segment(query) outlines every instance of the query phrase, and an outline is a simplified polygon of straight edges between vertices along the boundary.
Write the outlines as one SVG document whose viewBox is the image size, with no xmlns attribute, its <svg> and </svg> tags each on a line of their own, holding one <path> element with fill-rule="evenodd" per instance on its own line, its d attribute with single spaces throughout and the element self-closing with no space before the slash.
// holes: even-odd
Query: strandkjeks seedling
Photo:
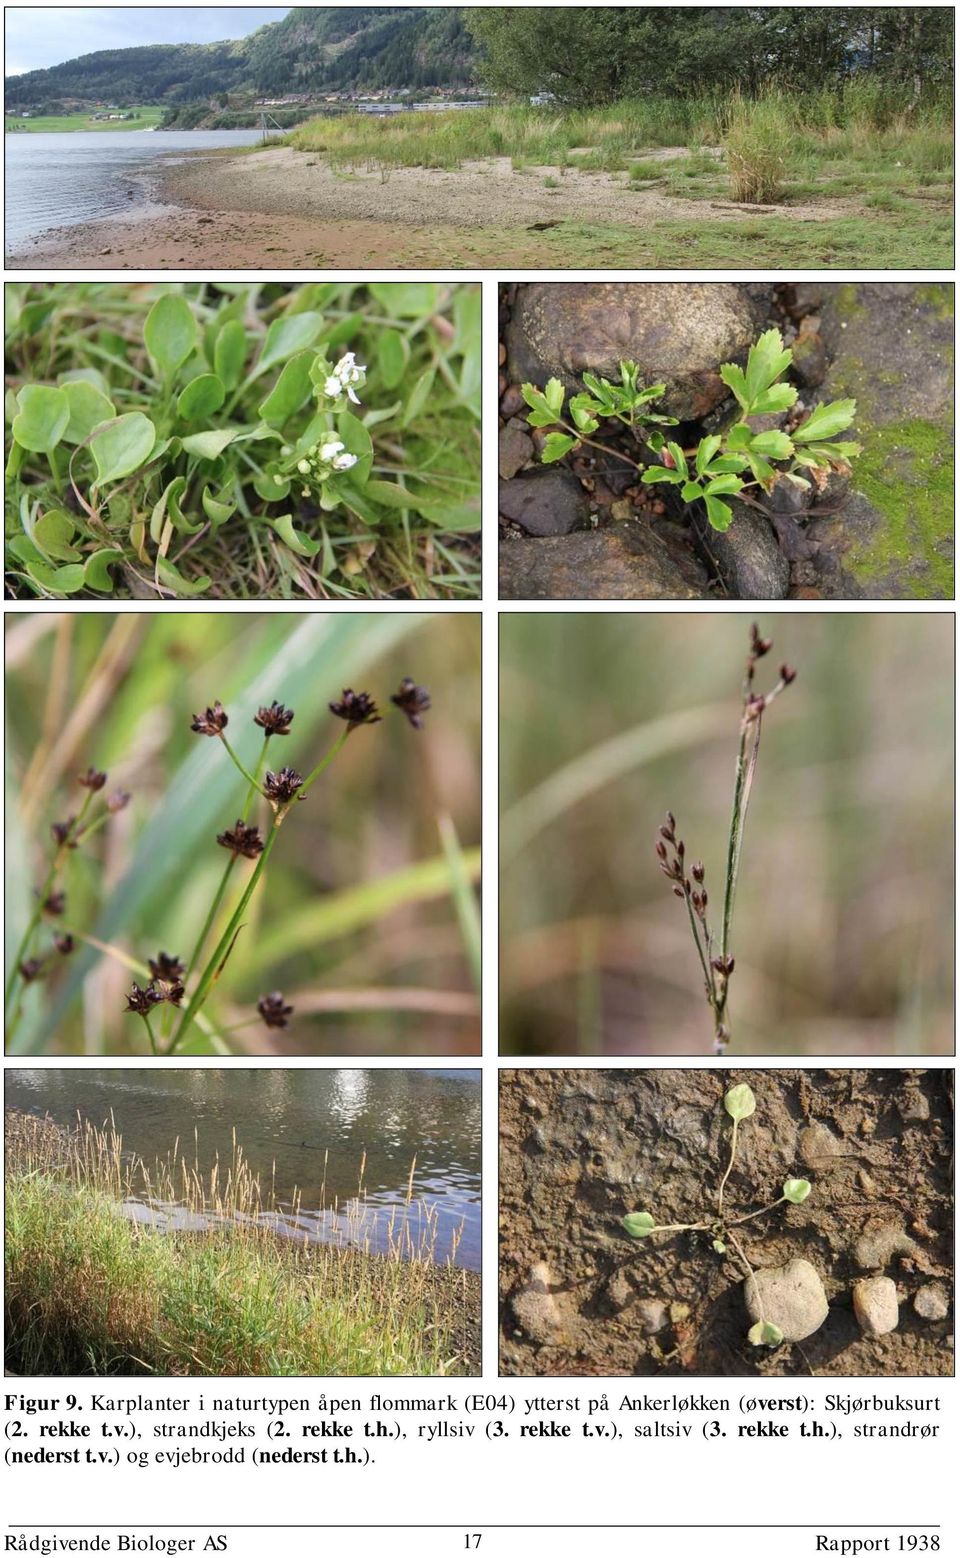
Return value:
<svg viewBox="0 0 960 1558">
<path fill-rule="evenodd" d="M 789 1178 L 784 1181 L 781 1196 L 770 1204 L 743 1215 L 731 1217 L 724 1204 L 725 1189 L 736 1158 L 739 1125 L 754 1114 L 756 1107 L 755 1095 L 747 1084 L 738 1084 L 727 1090 L 723 1101 L 724 1109 L 732 1121 L 729 1158 L 718 1188 L 715 1214 L 696 1222 L 659 1225 L 649 1211 L 632 1212 L 622 1218 L 622 1227 L 631 1238 L 639 1241 L 660 1233 L 703 1232 L 711 1235 L 713 1249 L 719 1255 L 725 1255 L 730 1248 L 745 1270 L 760 1312 L 760 1317 L 747 1333 L 747 1339 L 752 1345 L 774 1347 L 784 1340 L 783 1330 L 763 1316 L 762 1296 L 755 1272 L 733 1230 L 745 1223 L 772 1211 L 783 1203 L 799 1205 L 811 1194 L 812 1184 L 804 1178 Z"/>
<path fill-rule="evenodd" d="M 762 335 L 749 351 L 746 369 L 731 363 L 720 366 L 720 375 L 738 403 L 739 416 L 724 432 L 703 437 L 693 449 L 668 440 L 660 429 L 679 425 L 678 418 L 658 413 L 653 406 L 667 391 L 664 383 L 641 387 L 637 363 L 620 361 L 620 385 L 586 372 L 582 376 L 586 390 L 568 399 L 569 421 L 563 415 L 565 392 L 561 381 L 552 377 L 542 391 L 529 383 L 521 385 L 531 427 L 550 427 L 540 458 L 547 464 L 587 444 L 632 464 L 644 483 L 678 486 L 683 503 L 703 502 L 709 523 L 717 532 L 729 529 L 734 513 L 725 499 L 753 487 L 768 493 L 775 482 L 784 480 L 806 492 L 823 487 L 831 470 L 849 474 L 849 460 L 862 452 L 860 443 L 833 440 L 855 420 L 856 402 L 852 399 L 819 405 L 789 434 L 778 429 L 755 431 L 750 419 L 790 411 L 799 397 L 797 388 L 781 380 L 794 359 L 776 327 Z M 648 464 L 592 438 L 602 420 L 620 422 L 646 450 L 658 457 L 658 463 Z"/>
</svg>

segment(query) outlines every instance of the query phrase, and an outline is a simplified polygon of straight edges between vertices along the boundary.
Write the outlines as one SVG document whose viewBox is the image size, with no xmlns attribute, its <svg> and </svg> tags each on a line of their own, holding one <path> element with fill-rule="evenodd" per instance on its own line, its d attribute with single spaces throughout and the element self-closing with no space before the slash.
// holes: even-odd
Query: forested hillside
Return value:
<svg viewBox="0 0 960 1558">
<path fill-rule="evenodd" d="M 475 49 L 459 8 L 351 7 L 297 7 L 280 22 L 269 24 L 242 40 L 204 45 L 162 45 L 99 51 L 48 69 L 6 78 L 6 106 L 49 104 L 56 101 L 181 103 L 201 101 L 240 90 L 273 95 L 386 87 L 420 88 L 467 83 L 473 79 Z"/>
</svg>

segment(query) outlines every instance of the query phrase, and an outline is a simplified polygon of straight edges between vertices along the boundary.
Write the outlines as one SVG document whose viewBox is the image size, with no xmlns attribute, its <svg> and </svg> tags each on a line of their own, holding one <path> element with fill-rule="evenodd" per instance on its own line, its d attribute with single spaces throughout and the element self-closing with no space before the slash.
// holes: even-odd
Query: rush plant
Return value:
<svg viewBox="0 0 960 1558">
<path fill-rule="evenodd" d="M 666 391 L 664 383 L 641 387 L 636 363 L 620 362 L 621 384 L 584 373 L 585 391 L 570 397 L 564 417 L 565 390 L 559 379 L 551 379 L 542 391 L 530 384 L 522 385 L 530 425 L 549 429 L 540 457 L 548 464 L 588 444 L 633 465 L 643 483 L 676 486 L 685 505 L 702 501 L 709 524 L 720 532 L 730 527 L 734 513 L 725 499 L 755 488 L 767 494 L 777 480 L 785 480 L 805 492 L 823 486 L 831 470 L 849 472 L 849 460 L 862 452 L 859 443 L 835 440 L 854 420 L 857 402 L 848 399 L 818 406 L 791 431 L 754 429 L 751 419 L 790 412 L 798 400 L 798 389 L 783 379 L 794 358 L 777 329 L 768 330 L 750 349 L 745 369 L 732 363 L 721 366 L 720 375 L 738 405 L 735 420 L 722 432 L 703 436 L 695 446 L 685 449 L 661 430 L 679 424 L 677 419 L 654 410 Z M 633 436 L 639 452 L 657 456 L 655 464 L 593 438 L 603 421 L 619 421 Z"/>
<path fill-rule="evenodd" d="M 731 1039 L 728 1008 L 729 984 L 736 967 L 731 945 L 734 900 L 739 874 L 747 810 L 755 775 L 764 714 L 777 697 L 794 681 L 797 672 L 787 664 L 780 665 L 778 679 L 769 692 L 760 694 L 755 687 L 756 665 L 772 648 L 772 640 L 762 637 L 756 623 L 750 629 L 750 641 L 741 692 L 741 710 L 732 813 L 727 846 L 722 912 L 719 933 L 715 933 L 708 910 L 710 904 L 703 861 L 687 864 L 685 841 L 677 837 L 675 816 L 669 811 L 657 834 L 656 853 L 661 871 L 673 885 L 673 894 L 684 903 L 704 980 L 705 995 L 711 1013 L 714 1032 L 714 1055 L 724 1055 Z"/>
<path fill-rule="evenodd" d="M 193 716 L 190 729 L 199 736 L 219 741 L 246 787 L 234 821 L 217 834 L 215 842 L 227 855 L 225 865 L 196 941 L 187 960 L 162 950 L 143 962 L 123 955 L 122 960 L 137 976 L 127 996 L 126 1012 L 141 1019 L 146 1048 L 154 1055 L 177 1053 L 211 1030 L 221 1042 L 235 1029 L 217 1030 L 204 1013 L 241 934 L 253 895 L 262 883 L 284 821 L 335 760 L 354 731 L 380 723 L 384 718 L 370 694 L 347 689 L 328 707 L 341 726 L 339 734 L 305 777 L 288 765 L 268 766 L 269 746 L 290 733 L 295 711 L 276 701 L 257 710 L 252 721 L 264 733 L 259 756 L 252 772 L 242 763 L 226 733 L 230 719 L 219 700 Z M 21 1018 L 23 994 L 28 985 L 44 977 L 81 942 L 116 953 L 66 921 L 68 902 L 63 880 L 69 853 L 84 847 L 131 798 L 124 791 L 108 794 L 99 812 L 94 803 L 107 784 L 107 774 L 91 767 L 76 779 L 86 796 L 76 813 L 51 824 L 52 852 L 36 901 L 9 970 L 5 988 L 6 1043 L 14 1038 Z M 390 699 L 391 711 L 404 716 L 413 730 L 419 730 L 430 704 L 428 691 L 406 676 Z M 235 1026 L 245 1027 L 258 1022 L 270 1029 L 285 1028 L 294 1009 L 278 990 L 261 995 L 254 1015 Z M 250 819 L 258 802 L 269 817 L 265 826 Z M 49 944 L 43 939 L 48 924 L 52 932 Z M 246 880 L 237 881 L 247 866 Z"/>
<path fill-rule="evenodd" d="M 788 1178 L 783 1182 L 781 1196 L 768 1204 L 742 1215 L 732 1216 L 725 1204 L 725 1190 L 736 1160 L 739 1126 L 756 1112 L 756 1099 L 748 1084 L 737 1084 L 724 1094 L 723 1107 L 732 1122 L 728 1160 L 717 1189 L 715 1209 L 694 1222 L 659 1224 L 652 1213 L 646 1211 L 632 1212 L 621 1218 L 624 1231 L 634 1240 L 643 1240 L 655 1235 L 693 1233 L 708 1234 L 714 1253 L 723 1257 L 731 1251 L 746 1273 L 748 1280 L 755 1278 L 755 1272 L 734 1229 L 771 1212 L 783 1204 L 801 1205 L 811 1193 L 811 1183 L 803 1178 Z M 761 1318 L 748 1330 L 747 1339 L 754 1346 L 777 1346 L 783 1339 L 783 1331 L 762 1316 L 762 1298 L 758 1283 L 753 1284 L 761 1310 Z"/>
</svg>

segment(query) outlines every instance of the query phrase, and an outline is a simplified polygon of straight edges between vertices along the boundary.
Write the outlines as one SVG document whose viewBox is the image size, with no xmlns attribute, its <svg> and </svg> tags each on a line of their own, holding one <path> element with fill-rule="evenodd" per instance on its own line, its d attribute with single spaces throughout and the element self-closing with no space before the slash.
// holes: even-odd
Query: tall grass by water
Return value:
<svg viewBox="0 0 960 1558">
<path fill-rule="evenodd" d="M 297 1226 L 298 1198 L 280 1215 L 272 1189 L 253 1173 L 235 1139 L 230 1160 L 201 1173 L 195 1137 L 152 1165 L 126 1152 L 113 1124 L 99 1131 L 86 1121 L 68 1133 L 44 1118 L 7 1114 L 5 1293 L 8 1367 L 21 1374 L 290 1375 L 439 1375 L 476 1372 L 479 1364 L 479 1289 L 477 1276 L 455 1268 L 456 1238 L 441 1251 L 435 1212 L 416 1199 L 415 1160 L 411 1166 L 405 1207 L 385 1214 L 388 1254 L 374 1256 L 363 1194 L 364 1161 L 358 1166 L 358 1193 L 346 1206 L 331 1206 L 330 1244 L 281 1236 Z"/>
<path fill-rule="evenodd" d="M 735 95 L 688 98 L 651 97 L 588 110 L 564 110 L 509 103 L 479 110 L 375 119 L 361 114 L 311 120 L 291 133 L 289 144 L 300 150 L 318 153 L 336 169 L 421 167 L 454 170 L 467 161 L 509 157 L 517 169 L 529 166 L 619 173 L 654 147 L 721 147 L 726 165 L 726 187 L 736 200 L 773 200 L 790 193 L 790 181 L 809 176 L 811 162 L 832 166 L 844 158 L 886 165 L 897 162 L 905 178 L 952 170 L 953 150 L 950 104 L 944 97 L 913 105 L 907 92 L 866 79 L 849 83 L 842 93 L 825 90 L 799 95 L 772 91 L 755 100 Z"/>
</svg>

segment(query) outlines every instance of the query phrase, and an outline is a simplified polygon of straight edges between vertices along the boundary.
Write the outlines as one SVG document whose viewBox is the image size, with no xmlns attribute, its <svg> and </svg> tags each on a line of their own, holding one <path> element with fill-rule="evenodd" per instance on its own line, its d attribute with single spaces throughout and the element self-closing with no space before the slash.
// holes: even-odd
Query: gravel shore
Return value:
<svg viewBox="0 0 960 1558">
<path fill-rule="evenodd" d="M 7 261 L 11 268 L 231 268 L 371 268 L 458 266 L 468 269 L 495 263 L 523 267 L 550 265 L 550 229 L 564 223 L 644 229 L 659 221 L 755 218 L 756 208 L 670 197 L 652 186 L 632 191 L 615 175 L 573 170 L 548 189 L 548 168 L 513 169 L 509 158 L 467 163 L 455 170 L 414 168 L 334 170 L 316 155 L 281 146 L 240 155 L 199 153 L 179 158 L 158 173 L 152 208 L 128 218 L 53 230 Z M 840 201 L 787 208 L 792 220 L 821 221 L 850 213 Z M 684 154 L 678 149 L 662 149 L 658 161 Z"/>
</svg>

